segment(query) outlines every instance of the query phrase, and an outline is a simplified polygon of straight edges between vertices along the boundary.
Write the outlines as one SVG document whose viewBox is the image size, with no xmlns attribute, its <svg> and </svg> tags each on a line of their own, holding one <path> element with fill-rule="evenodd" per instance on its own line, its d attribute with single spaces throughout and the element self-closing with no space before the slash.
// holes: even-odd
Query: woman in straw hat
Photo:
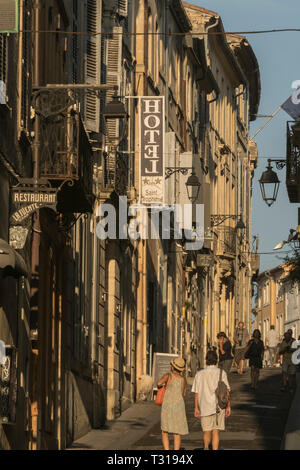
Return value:
<svg viewBox="0 0 300 470">
<path fill-rule="evenodd" d="M 169 450 L 169 433 L 174 434 L 174 450 L 179 450 L 181 443 L 181 435 L 185 435 L 188 434 L 188 427 L 187 423 L 184 399 L 186 392 L 186 379 L 181 375 L 185 369 L 185 361 L 180 356 L 171 361 L 171 373 L 166 374 L 157 382 L 157 386 L 159 387 L 166 383 L 166 389 L 163 401 L 161 413 L 161 421 L 162 439 L 164 450 Z"/>
</svg>

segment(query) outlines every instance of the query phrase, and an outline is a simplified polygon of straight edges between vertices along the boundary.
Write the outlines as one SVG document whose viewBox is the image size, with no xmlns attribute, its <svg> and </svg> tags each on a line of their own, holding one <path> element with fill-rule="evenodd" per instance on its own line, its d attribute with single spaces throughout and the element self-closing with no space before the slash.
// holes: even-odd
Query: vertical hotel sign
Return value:
<svg viewBox="0 0 300 470">
<path fill-rule="evenodd" d="M 140 97 L 140 196 L 139 203 L 146 205 L 164 205 L 164 189 L 165 185 L 164 176 L 164 121 L 165 117 L 164 108 L 164 96 L 156 96 L 152 97 Z"/>
</svg>

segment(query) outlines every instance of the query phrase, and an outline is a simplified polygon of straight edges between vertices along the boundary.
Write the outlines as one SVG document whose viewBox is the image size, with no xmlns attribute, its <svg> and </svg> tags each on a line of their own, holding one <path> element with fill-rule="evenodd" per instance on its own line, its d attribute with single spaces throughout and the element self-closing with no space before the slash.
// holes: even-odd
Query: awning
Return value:
<svg viewBox="0 0 300 470">
<path fill-rule="evenodd" d="M 28 276 L 28 270 L 25 262 L 22 256 L 14 249 L 4 240 L 0 238 L 0 269 L 4 269 L 6 274 L 16 276 Z"/>
</svg>

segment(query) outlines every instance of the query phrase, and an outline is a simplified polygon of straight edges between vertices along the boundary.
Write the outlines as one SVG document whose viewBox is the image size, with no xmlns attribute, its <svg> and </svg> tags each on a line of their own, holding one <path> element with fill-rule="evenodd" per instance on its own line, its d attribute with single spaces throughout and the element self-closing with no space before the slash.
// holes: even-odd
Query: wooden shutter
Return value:
<svg viewBox="0 0 300 470">
<path fill-rule="evenodd" d="M 110 85 L 117 85 L 120 94 L 120 89 L 122 74 L 122 34 L 123 30 L 122 27 L 114 27 L 112 37 L 108 38 L 106 44 L 106 83 Z M 118 120 L 114 119 L 107 123 L 108 128 L 107 132 L 111 138 L 119 138 L 119 125 Z M 114 92 L 113 90 L 109 90 L 106 95 L 107 102 L 111 101 Z"/>
<path fill-rule="evenodd" d="M 118 8 L 118 12 L 120 16 L 122 16 L 127 17 L 128 13 L 128 0 L 117 0 Z"/>
<path fill-rule="evenodd" d="M 7 61 L 7 45 L 6 47 L 7 42 L 7 38 L 6 34 L 0 34 L 0 81 L 2 81 L 6 86 L 6 79 Z"/>
<path fill-rule="evenodd" d="M 101 2 L 98 0 L 87 0 L 87 32 L 91 34 L 87 39 L 86 50 L 86 62 L 85 81 L 89 84 L 100 84 L 101 62 L 101 34 L 97 34 L 96 36 L 91 36 L 93 34 L 101 32 Z M 99 133 L 100 113 L 100 101 L 94 93 L 87 93 L 85 103 L 85 123 L 88 131 Z"/>
<path fill-rule="evenodd" d="M 31 51 L 30 45 L 32 40 L 32 35 L 28 32 L 22 34 L 22 83 L 21 106 L 21 127 L 27 130 L 29 121 L 29 96 L 31 95 L 30 82 L 30 72 L 32 60 Z M 23 30 L 30 31 L 32 27 L 31 15 L 28 13 L 32 12 L 32 0 L 25 0 L 23 7 L 23 17 L 22 26 Z"/>
</svg>

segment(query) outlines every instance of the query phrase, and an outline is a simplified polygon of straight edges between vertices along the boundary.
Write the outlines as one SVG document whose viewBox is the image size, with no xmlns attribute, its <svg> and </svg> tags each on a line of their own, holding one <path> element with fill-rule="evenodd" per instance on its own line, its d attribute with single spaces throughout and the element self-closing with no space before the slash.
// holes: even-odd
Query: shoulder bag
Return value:
<svg viewBox="0 0 300 470">
<path fill-rule="evenodd" d="M 168 377 L 167 383 L 159 388 L 158 388 L 156 396 L 155 403 L 156 405 L 161 406 L 163 402 L 164 397 L 166 389 L 169 383 L 170 379 L 170 373 Z"/>
</svg>

